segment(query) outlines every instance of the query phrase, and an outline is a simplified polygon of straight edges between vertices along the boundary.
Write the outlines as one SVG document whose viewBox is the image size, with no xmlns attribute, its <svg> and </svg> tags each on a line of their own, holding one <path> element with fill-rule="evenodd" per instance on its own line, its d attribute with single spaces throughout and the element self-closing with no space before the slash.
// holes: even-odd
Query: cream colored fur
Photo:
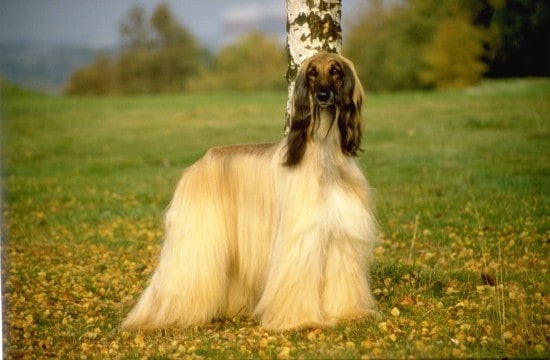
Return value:
<svg viewBox="0 0 550 360">
<path fill-rule="evenodd" d="M 287 145 L 286 138 L 278 144 L 248 145 L 213 148 L 200 160 L 185 171 L 178 185 L 166 216 L 166 236 L 158 265 L 148 286 L 121 327 L 135 329 L 157 329 L 173 325 L 182 326 L 200 325 L 217 318 L 230 318 L 237 315 L 256 317 L 265 328 L 277 331 L 296 328 L 328 326 L 341 319 L 357 317 L 371 312 L 375 303 L 370 290 L 368 272 L 373 246 L 377 238 L 368 184 L 353 158 L 339 151 L 340 134 L 336 125 L 331 123 L 334 114 L 322 109 L 314 126 L 303 158 L 299 164 L 291 167 L 282 165 Z"/>
</svg>

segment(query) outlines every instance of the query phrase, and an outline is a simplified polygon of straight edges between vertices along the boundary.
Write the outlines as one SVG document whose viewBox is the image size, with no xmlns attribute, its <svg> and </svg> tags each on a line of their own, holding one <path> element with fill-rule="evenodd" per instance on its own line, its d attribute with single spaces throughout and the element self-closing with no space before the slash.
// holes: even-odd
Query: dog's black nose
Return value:
<svg viewBox="0 0 550 360">
<path fill-rule="evenodd" d="M 318 104 L 328 104 L 332 103 L 332 99 L 333 95 L 332 91 L 327 89 L 328 90 L 322 89 L 324 90 L 318 90 L 315 95 L 315 98 Z"/>
</svg>

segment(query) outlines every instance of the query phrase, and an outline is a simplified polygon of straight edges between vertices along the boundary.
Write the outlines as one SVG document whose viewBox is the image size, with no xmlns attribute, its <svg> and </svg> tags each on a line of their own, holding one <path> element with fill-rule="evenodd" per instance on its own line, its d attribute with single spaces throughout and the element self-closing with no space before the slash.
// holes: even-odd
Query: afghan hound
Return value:
<svg viewBox="0 0 550 360">
<path fill-rule="evenodd" d="M 121 328 L 149 330 L 175 326 L 201 325 L 217 318 L 231 318 L 238 315 L 256 317 L 265 329 L 277 331 L 292 329 L 331 326 L 339 320 L 357 317 L 372 312 L 375 304 L 370 288 L 368 271 L 373 246 L 377 238 L 376 226 L 368 184 L 354 159 L 361 150 L 363 90 L 350 60 L 336 54 L 318 53 L 305 61 L 299 69 L 291 102 L 290 132 L 277 144 L 242 145 L 211 148 L 204 157 L 183 172 L 166 215 L 166 232 L 158 266 L 141 298 L 123 323 Z"/>
</svg>

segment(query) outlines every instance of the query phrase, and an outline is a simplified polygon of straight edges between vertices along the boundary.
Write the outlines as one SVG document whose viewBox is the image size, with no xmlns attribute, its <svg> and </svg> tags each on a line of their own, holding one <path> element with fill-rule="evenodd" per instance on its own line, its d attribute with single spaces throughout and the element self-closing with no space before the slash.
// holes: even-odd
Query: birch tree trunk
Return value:
<svg viewBox="0 0 550 360">
<path fill-rule="evenodd" d="M 286 75 L 286 78 L 289 85 L 286 117 L 285 134 L 288 133 L 290 122 L 290 102 L 294 87 L 295 80 L 298 68 L 303 61 L 318 52 L 323 51 L 335 53 L 340 53 L 342 44 L 341 21 L 341 0 L 287 0 L 287 49 L 289 57 L 289 64 Z"/>
</svg>

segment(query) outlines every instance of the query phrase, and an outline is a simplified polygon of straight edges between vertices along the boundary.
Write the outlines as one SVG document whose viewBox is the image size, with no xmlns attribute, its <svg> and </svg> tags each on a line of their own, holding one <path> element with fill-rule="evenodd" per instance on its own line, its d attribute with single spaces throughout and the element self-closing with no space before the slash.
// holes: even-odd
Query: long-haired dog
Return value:
<svg viewBox="0 0 550 360">
<path fill-rule="evenodd" d="M 340 319 L 357 317 L 372 312 L 375 303 L 369 287 L 368 268 L 377 234 L 368 184 L 353 158 L 360 152 L 362 120 L 360 112 L 363 99 L 363 90 L 350 61 L 336 54 L 318 53 L 305 61 L 298 70 L 292 102 L 290 133 L 277 144 L 245 145 L 211 148 L 203 158 L 184 171 L 166 215 L 166 235 L 159 262 L 148 286 L 121 327 L 135 329 L 155 329 L 173 325 L 186 326 L 203 324 L 217 318 L 229 318 L 240 315 L 257 317 L 264 328 L 274 330 L 328 326 Z"/>
</svg>

